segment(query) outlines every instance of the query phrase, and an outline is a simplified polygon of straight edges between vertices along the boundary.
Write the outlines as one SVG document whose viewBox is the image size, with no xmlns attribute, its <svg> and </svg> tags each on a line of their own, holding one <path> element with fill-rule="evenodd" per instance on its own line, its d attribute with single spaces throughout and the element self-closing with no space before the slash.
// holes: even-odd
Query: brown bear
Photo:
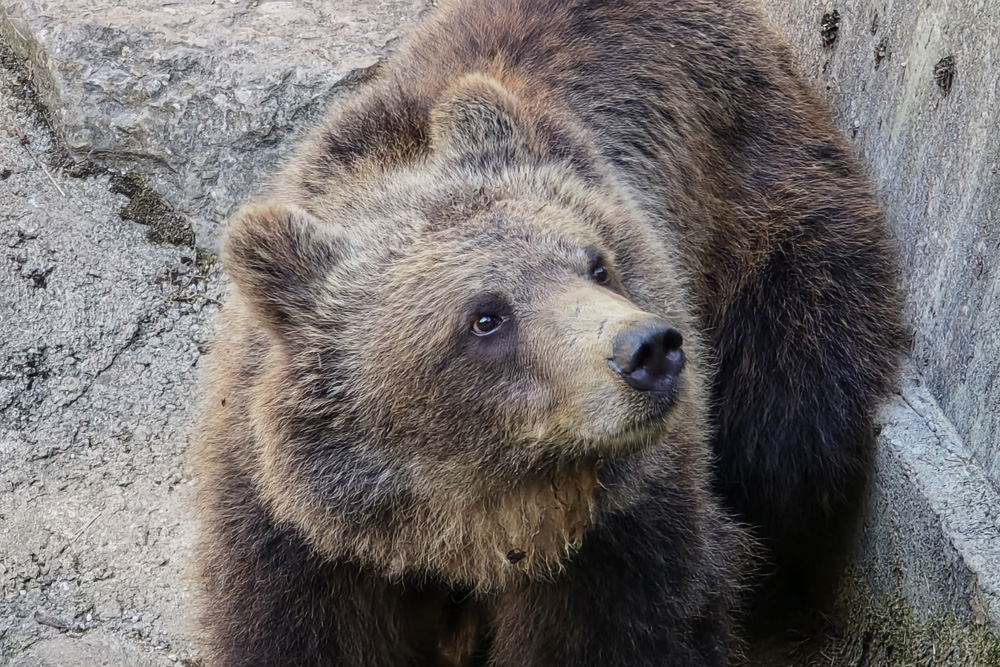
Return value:
<svg viewBox="0 0 1000 667">
<path fill-rule="evenodd" d="M 821 533 L 847 509 L 867 466 L 873 405 L 891 385 L 901 330 L 893 261 L 882 218 L 858 166 L 813 93 L 790 71 L 788 54 L 740 0 L 462 0 L 434 9 L 374 77 L 335 107 L 301 145 L 261 202 L 242 210 L 228 226 L 222 254 L 233 288 L 220 319 L 196 452 L 204 530 L 200 549 L 207 664 L 271 666 L 693 666 L 729 664 L 737 650 L 733 629 L 747 542 L 713 491 L 779 549 Z"/>
</svg>

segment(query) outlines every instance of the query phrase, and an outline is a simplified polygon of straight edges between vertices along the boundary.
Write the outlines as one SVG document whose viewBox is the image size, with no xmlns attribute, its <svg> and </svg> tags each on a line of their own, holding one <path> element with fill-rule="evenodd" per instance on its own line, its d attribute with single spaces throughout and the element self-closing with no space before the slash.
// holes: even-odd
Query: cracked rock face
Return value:
<svg viewBox="0 0 1000 667">
<path fill-rule="evenodd" d="M 108 175 L 80 180 L 58 175 L 48 166 L 56 148 L 29 105 L 19 98 L 20 82 L 7 70 L 0 69 L 0 535 L 0 664 L 16 658 L 23 665 L 105 664 L 86 657 L 100 654 L 109 636 L 115 645 L 110 664 L 148 665 L 169 664 L 190 654 L 183 625 L 188 604 L 184 572 L 193 529 L 183 504 L 191 489 L 182 461 L 195 405 L 198 368 L 220 292 L 218 270 L 190 247 L 156 246 L 146 242 L 147 228 L 120 217 L 129 199 L 116 193 Z"/>
<path fill-rule="evenodd" d="M 332 3 L 319 0 L 278 1 L 232 0 L 209 3 L 198 0 L 152 3 L 141 0 L 29 0 L 0 4 L 0 34 L 31 63 L 43 102 L 51 109 L 54 127 L 74 157 L 94 159 L 106 165 L 142 169 L 156 189 L 190 218 L 202 247 L 214 249 L 219 227 L 234 207 L 249 197 L 290 145 L 289 133 L 323 110 L 329 96 L 339 85 L 348 85 L 377 62 L 390 42 L 427 6 L 427 0 L 349 0 Z"/>
</svg>

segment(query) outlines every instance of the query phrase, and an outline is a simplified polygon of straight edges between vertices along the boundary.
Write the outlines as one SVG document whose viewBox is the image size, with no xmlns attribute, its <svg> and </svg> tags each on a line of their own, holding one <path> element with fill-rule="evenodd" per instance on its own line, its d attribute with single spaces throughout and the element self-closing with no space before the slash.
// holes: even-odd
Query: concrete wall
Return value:
<svg viewBox="0 0 1000 667">
<path fill-rule="evenodd" d="M 955 617 L 962 623 L 1000 629 L 1000 380 L 1000 72 L 1000 6 L 993 0 L 841 0 L 831 3 L 808 0 L 760 0 L 771 26 L 791 43 L 796 66 L 820 89 L 832 106 L 838 125 L 850 138 L 875 183 L 899 245 L 908 324 L 912 327 L 912 349 L 900 395 L 883 409 L 877 467 L 859 556 L 867 582 L 878 596 L 902 596 L 917 618 Z"/>
</svg>

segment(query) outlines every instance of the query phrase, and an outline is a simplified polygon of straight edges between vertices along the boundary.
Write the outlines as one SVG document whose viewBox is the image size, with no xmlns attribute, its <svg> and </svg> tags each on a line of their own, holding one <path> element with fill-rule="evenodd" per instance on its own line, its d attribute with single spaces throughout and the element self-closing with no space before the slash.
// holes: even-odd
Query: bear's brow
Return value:
<svg viewBox="0 0 1000 667">
<path fill-rule="evenodd" d="M 593 245 L 588 245 L 583 250 L 588 262 L 588 267 L 592 269 L 602 264 L 606 263 L 606 258 L 603 252 L 597 247 Z"/>
</svg>

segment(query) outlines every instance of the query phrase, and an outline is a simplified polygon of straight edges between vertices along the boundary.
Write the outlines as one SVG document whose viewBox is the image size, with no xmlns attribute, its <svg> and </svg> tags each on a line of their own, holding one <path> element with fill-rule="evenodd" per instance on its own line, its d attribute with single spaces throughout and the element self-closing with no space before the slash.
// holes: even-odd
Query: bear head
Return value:
<svg viewBox="0 0 1000 667">
<path fill-rule="evenodd" d="M 392 143 L 405 141 L 397 132 L 376 140 L 366 153 L 336 165 L 330 188 L 307 197 L 279 185 L 272 201 L 247 207 L 230 222 L 222 257 L 234 284 L 233 297 L 257 324 L 266 347 L 261 374 L 250 391 L 249 425 L 258 444 L 257 482 L 275 517 L 294 525 L 324 557 L 352 559 L 394 577 L 429 575 L 477 591 L 495 590 L 519 578 L 551 576 L 596 521 L 606 461 L 638 460 L 649 449 L 681 451 L 704 431 L 698 345 L 678 260 L 594 153 L 582 131 L 551 113 L 542 113 L 495 79 L 475 74 L 434 95 L 412 150 Z M 369 114 L 392 109 L 384 100 L 365 103 Z"/>
</svg>

